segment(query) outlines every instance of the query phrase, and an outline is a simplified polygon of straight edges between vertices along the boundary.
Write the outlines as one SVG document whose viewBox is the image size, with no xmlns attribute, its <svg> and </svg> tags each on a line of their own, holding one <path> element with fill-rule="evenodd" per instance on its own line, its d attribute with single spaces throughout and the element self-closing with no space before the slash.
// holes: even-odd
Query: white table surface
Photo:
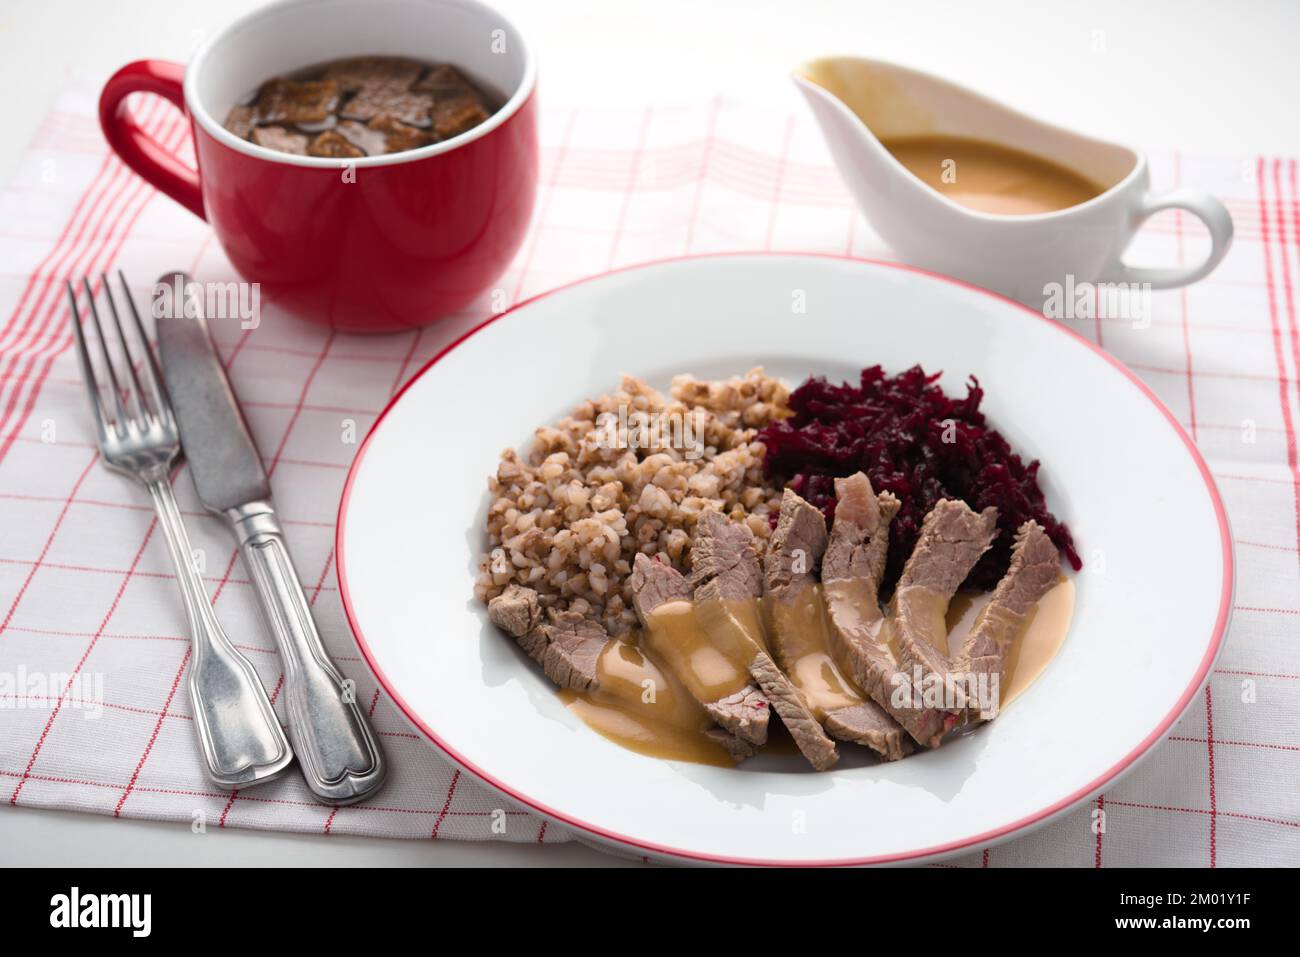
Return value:
<svg viewBox="0 0 1300 957">
<path fill-rule="evenodd" d="M 1300 155 L 1300 124 L 1293 99 L 1300 88 L 1300 5 L 1290 0 L 1253 0 L 1249 3 L 1096 0 L 1086 5 L 1051 2 L 873 2 L 846 0 L 493 0 L 532 38 L 541 62 L 541 96 L 558 103 L 667 103 L 693 100 L 719 93 L 798 106 L 787 81 L 788 68 L 809 56 L 858 52 L 937 72 L 1036 115 L 1135 146 L 1205 152 Z M 0 864 L 351 865 L 567 866 L 626 863 L 577 844 L 546 846 L 316 837 L 233 830 L 194 835 L 185 826 L 7 807 L 0 811 Z M 8 90 L 0 149 L 0 181 L 7 180 L 56 95 L 77 73 L 107 74 L 129 60 L 151 56 L 183 60 L 204 36 L 259 3 L 255 0 L 112 0 L 10 0 L 0 14 L 0 87 Z"/>
</svg>

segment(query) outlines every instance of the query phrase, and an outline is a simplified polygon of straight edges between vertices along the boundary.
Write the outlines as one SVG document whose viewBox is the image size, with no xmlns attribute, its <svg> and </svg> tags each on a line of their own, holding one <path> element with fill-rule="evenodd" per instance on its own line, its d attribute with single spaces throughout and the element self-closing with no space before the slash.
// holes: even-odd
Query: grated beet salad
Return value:
<svg viewBox="0 0 1300 957">
<path fill-rule="evenodd" d="M 764 427 L 758 437 L 766 446 L 764 468 L 833 519 L 835 503 L 833 479 L 864 471 L 876 491 L 892 491 L 903 504 L 892 524 L 884 588 L 891 591 L 913 549 L 923 518 L 941 498 L 960 498 L 977 511 L 992 505 L 998 508 L 998 536 L 963 584 L 966 588 L 992 589 L 1008 568 L 1014 532 L 1030 517 L 1042 525 L 1076 570 L 1083 567 L 1068 529 L 1049 512 L 1037 480 L 1038 460 L 1025 464 L 1000 434 L 988 426 L 979 407 L 984 393 L 975 376 L 970 378 L 964 399 L 949 398 L 936 383 L 940 374 L 929 375 L 918 365 L 891 378 L 877 365 L 863 370 L 858 384 L 831 385 L 824 377 L 812 377 L 790 395 L 791 417 Z"/>
</svg>

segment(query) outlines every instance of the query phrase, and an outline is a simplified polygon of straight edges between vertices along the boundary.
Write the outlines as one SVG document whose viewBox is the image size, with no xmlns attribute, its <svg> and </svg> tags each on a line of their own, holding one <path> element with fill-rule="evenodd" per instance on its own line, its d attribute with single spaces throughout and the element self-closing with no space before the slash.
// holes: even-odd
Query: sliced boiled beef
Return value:
<svg viewBox="0 0 1300 957">
<path fill-rule="evenodd" d="M 913 752 L 914 746 L 912 740 L 895 718 L 871 700 L 866 700 L 861 705 L 842 708 L 827 714 L 824 723 L 827 731 L 836 739 L 860 744 L 877 752 L 883 760 L 891 761 L 900 759 Z"/>
<path fill-rule="evenodd" d="M 828 540 L 825 520 L 821 512 L 791 490 L 787 488 L 783 494 L 777 525 L 769 542 L 764 561 L 764 594 L 774 598 L 791 598 L 815 582 L 819 564 L 825 552 Z"/>
<path fill-rule="evenodd" d="M 900 671 L 886 635 L 886 620 L 879 603 L 878 594 L 889 544 L 889 525 L 899 508 L 899 501 L 889 491 L 875 495 L 865 474 L 859 472 L 850 477 L 835 479 L 836 510 L 821 570 L 832 648 L 837 660 L 859 686 L 881 708 L 888 712 L 919 745 L 935 747 L 946 728 L 956 722 L 956 716 L 933 708 L 915 706 L 906 675 Z M 895 692 L 901 688 L 905 694 L 896 699 Z"/>
<path fill-rule="evenodd" d="M 753 535 L 748 527 L 711 510 L 700 517 L 692 541 L 692 570 L 689 581 L 695 585 L 694 598 L 702 625 L 721 645 L 744 641 L 751 647 L 748 670 L 794 740 L 801 753 L 816 770 L 826 770 L 837 762 L 839 753 L 798 690 L 770 657 L 758 610 L 758 600 L 762 593 L 762 574 Z"/>
<path fill-rule="evenodd" d="M 968 676 L 967 681 L 978 680 L 981 675 L 996 676 L 996 683 L 985 683 L 989 699 L 980 702 L 979 718 L 991 719 L 998 714 L 1000 689 L 1007 676 L 1006 669 L 1009 652 L 1035 606 L 1056 583 L 1060 570 L 1060 556 L 1057 548 L 1044 529 L 1032 519 L 1020 526 L 1015 538 L 1009 568 L 996 587 L 988 603 L 980 612 L 954 664 L 954 670 Z"/>
<path fill-rule="evenodd" d="M 726 750 L 731 757 L 737 761 L 750 757 L 757 753 L 759 746 L 736 735 L 721 727 L 715 727 L 704 731 L 704 737 Z"/>
<path fill-rule="evenodd" d="M 488 605 L 488 613 L 490 621 L 504 631 L 517 639 L 521 639 L 530 634 L 542 622 L 543 612 L 537 594 L 534 590 L 515 584 L 510 584 L 502 594 L 492 599 Z"/>
<path fill-rule="evenodd" d="M 595 692 L 599 686 L 599 660 L 607 645 L 618 640 L 610 638 L 600 623 L 572 611 L 545 614 L 536 592 L 525 587 L 511 584 L 501 595 L 489 601 L 488 618 L 499 628 L 516 638 L 525 651 L 542 666 L 545 674 L 560 688 L 581 692 Z M 750 689 L 759 699 L 717 701 L 704 709 L 718 724 L 750 728 L 755 724 L 751 711 L 767 712 L 767 703 L 755 689 Z M 740 738 L 724 727 L 706 729 L 705 736 L 726 750 L 734 759 L 752 756 L 760 742 Z"/>
<path fill-rule="evenodd" d="M 839 758 L 838 750 L 834 742 L 827 734 L 799 690 L 780 669 L 768 654 L 759 652 L 751 666 L 751 673 L 767 694 L 772 706 L 801 753 L 816 770 L 827 770 L 835 765 Z"/>
<path fill-rule="evenodd" d="M 762 574 L 753 534 L 746 524 L 732 521 L 717 511 L 709 511 L 702 514 L 695 527 L 691 548 L 691 571 L 688 580 L 696 600 L 741 600 L 761 598 L 763 590 Z"/>
<path fill-rule="evenodd" d="M 754 745 L 766 743 L 771 710 L 767 699 L 755 684 L 747 684 L 712 699 L 700 691 L 700 683 L 685 665 L 675 667 L 678 676 L 690 688 L 713 718 L 729 732 Z M 654 643 L 657 625 L 654 616 L 676 602 L 692 602 L 692 588 L 683 575 L 671 566 L 638 553 L 630 580 L 636 613 L 649 634 L 646 639 Z M 719 653 L 715 661 L 725 668 L 732 664 Z M 736 672 L 747 676 L 747 668 L 743 665 L 734 665 Z M 662 656 L 669 657 L 672 648 L 659 649 Z"/>
<path fill-rule="evenodd" d="M 545 621 L 536 592 L 523 586 L 511 585 L 505 592 L 490 601 L 488 606 L 489 620 L 517 639 L 526 652 L 543 667 L 544 673 L 560 687 L 577 691 L 590 691 L 598 684 L 597 666 L 600 654 L 610 639 L 600 624 L 569 610 L 555 615 L 551 621 Z"/>
<path fill-rule="evenodd" d="M 551 623 L 542 625 L 541 629 L 546 636 L 547 644 L 542 661 L 544 673 L 558 686 L 578 691 L 592 690 L 598 683 L 598 664 L 601 653 L 610 639 L 602 625 L 575 612 L 566 611 L 556 615 Z"/>
<path fill-rule="evenodd" d="M 770 711 L 770 703 L 762 691 L 754 685 L 749 685 L 730 695 L 710 702 L 701 702 L 709 716 L 723 728 L 752 744 L 759 745 L 766 743 Z"/>
<path fill-rule="evenodd" d="M 947 651 L 948 632 L 946 614 L 955 592 L 981 556 L 989 548 L 996 533 L 997 509 L 991 506 L 978 513 L 961 500 L 947 499 L 939 501 L 924 518 L 915 548 L 906 563 L 894 595 L 894 625 L 899 667 L 912 682 L 914 698 L 925 698 L 928 691 L 941 692 L 946 710 L 963 710 L 967 705 L 963 686 L 952 674 Z M 934 690 L 923 686 L 934 683 Z M 919 678 L 923 687 L 915 687 Z"/>
<path fill-rule="evenodd" d="M 800 604 L 816 598 L 809 592 L 817 585 L 817 571 L 827 550 L 828 538 L 823 514 L 788 488 L 784 493 L 778 523 L 769 544 L 764 563 L 765 598 L 770 604 L 772 627 L 769 636 L 776 661 L 787 675 L 800 675 L 798 656 L 803 649 L 824 647 L 826 654 L 822 670 L 834 671 L 830 654 L 829 624 L 819 615 L 820 604 L 808 621 L 794 612 Z M 841 690 L 831 705 L 824 707 L 804 696 L 814 714 L 820 716 L 823 727 L 834 738 L 868 746 L 887 759 L 898 759 L 911 749 L 906 732 L 874 701 L 861 695 L 857 688 L 835 679 Z"/>
</svg>

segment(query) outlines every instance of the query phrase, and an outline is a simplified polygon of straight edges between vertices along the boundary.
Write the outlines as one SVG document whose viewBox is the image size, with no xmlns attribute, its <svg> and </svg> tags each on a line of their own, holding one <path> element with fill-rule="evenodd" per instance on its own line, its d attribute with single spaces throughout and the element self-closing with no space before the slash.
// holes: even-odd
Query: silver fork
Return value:
<svg viewBox="0 0 1300 957">
<path fill-rule="evenodd" d="M 194 565 L 192 551 L 168 475 L 180 451 L 179 434 L 169 398 L 124 275 L 117 272 L 144 356 L 137 369 L 106 273 L 100 278 L 123 358 L 121 374 L 111 357 L 89 279 L 82 280 L 96 334 L 99 358 L 108 378 L 110 402 L 106 405 L 87 345 L 73 283 L 66 283 L 79 361 L 97 426 L 98 445 L 106 467 L 139 480 L 150 492 L 175 570 L 190 625 L 192 648 L 188 685 L 206 771 L 213 781 L 224 788 L 244 787 L 279 776 L 294 756 L 253 666 L 230 642 L 217 620 L 202 581 Z"/>
</svg>

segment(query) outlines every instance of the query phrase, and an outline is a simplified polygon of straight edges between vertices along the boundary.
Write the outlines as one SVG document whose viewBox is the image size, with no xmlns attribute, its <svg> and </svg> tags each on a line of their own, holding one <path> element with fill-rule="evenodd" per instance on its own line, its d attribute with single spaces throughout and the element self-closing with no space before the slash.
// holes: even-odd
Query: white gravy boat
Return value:
<svg viewBox="0 0 1300 957">
<path fill-rule="evenodd" d="M 959 86 L 924 73 L 880 61 L 853 57 L 832 57 L 807 62 L 796 71 L 794 80 L 811 106 L 840 173 L 869 223 L 904 261 L 986 287 L 1041 310 L 1052 286 L 1111 283 L 1133 288 L 1171 288 L 1195 282 L 1213 270 L 1228 252 L 1234 225 L 1223 203 L 1205 191 L 1187 188 L 1151 195 L 1146 157 L 1133 149 L 1086 137 L 1034 119 Z M 1041 157 L 1080 174 L 1102 188 L 1102 193 L 1080 204 L 1052 212 L 1027 215 L 998 215 L 965 208 L 923 182 L 887 151 L 880 140 L 931 135 L 966 137 L 1002 144 Z M 1211 233 L 1212 247 L 1204 261 L 1194 265 L 1160 268 L 1133 267 L 1123 262 L 1123 253 L 1147 217 L 1162 209 L 1183 209 L 1199 217 Z"/>
</svg>

